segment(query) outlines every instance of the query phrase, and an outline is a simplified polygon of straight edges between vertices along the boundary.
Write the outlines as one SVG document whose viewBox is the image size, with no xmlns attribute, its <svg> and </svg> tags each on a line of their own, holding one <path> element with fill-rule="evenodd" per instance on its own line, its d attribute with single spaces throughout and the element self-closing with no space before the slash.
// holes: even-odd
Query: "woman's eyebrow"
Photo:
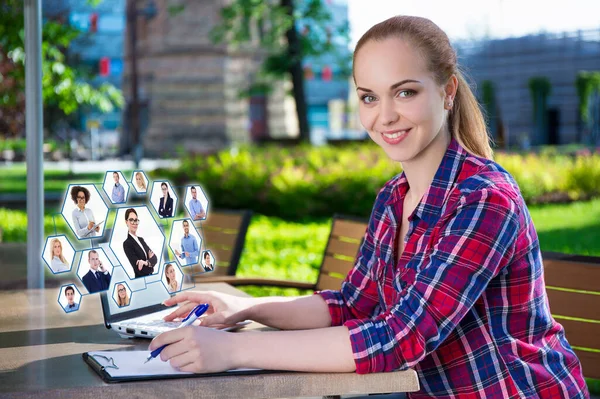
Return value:
<svg viewBox="0 0 600 399">
<path fill-rule="evenodd" d="M 411 79 L 406 79 L 401 81 L 400 81 L 390 86 L 390 90 L 393 90 L 407 83 L 417 83 L 422 84 L 422 82 L 417 80 Z M 361 87 L 357 87 L 357 90 L 359 90 L 367 92 L 372 92 L 372 90 L 370 89 Z"/>
</svg>

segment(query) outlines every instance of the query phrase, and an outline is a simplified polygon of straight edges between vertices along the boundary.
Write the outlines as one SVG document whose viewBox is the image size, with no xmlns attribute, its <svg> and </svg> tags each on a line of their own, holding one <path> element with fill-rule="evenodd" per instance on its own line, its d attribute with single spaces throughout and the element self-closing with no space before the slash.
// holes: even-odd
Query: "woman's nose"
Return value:
<svg viewBox="0 0 600 399">
<path fill-rule="evenodd" d="M 400 116 L 398 112 L 395 107 L 393 100 L 389 99 L 381 100 L 380 111 L 380 121 L 382 125 L 387 126 L 391 125 L 396 122 L 397 122 Z"/>
</svg>

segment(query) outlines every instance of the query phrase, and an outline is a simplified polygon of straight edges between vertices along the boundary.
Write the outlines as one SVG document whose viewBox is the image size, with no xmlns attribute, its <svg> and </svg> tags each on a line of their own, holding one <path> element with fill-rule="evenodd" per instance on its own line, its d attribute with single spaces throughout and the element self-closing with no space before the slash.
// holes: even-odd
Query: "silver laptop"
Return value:
<svg viewBox="0 0 600 399">
<path fill-rule="evenodd" d="M 171 296 L 167 291 L 160 279 L 160 275 L 153 275 L 142 278 L 130 280 L 122 267 L 115 267 L 112 274 L 111 283 L 108 290 L 100 294 L 105 326 L 113 330 L 124 338 L 136 337 L 147 338 L 153 338 L 161 333 L 175 328 L 181 325 L 180 321 L 172 322 L 167 322 L 162 319 L 177 308 L 177 306 L 167 307 L 161 303 Z M 131 290 L 129 306 L 119 307 L 113 297 L 115 285 L 124 281 Z M 105 243 L 99 245 L 104 248 L 111 262 L 119 263 L 112 252 Z M 235 326 L 222 329 L 228 331 L 239 329 L 251 322 L 245 321 Z"/>
</svg>

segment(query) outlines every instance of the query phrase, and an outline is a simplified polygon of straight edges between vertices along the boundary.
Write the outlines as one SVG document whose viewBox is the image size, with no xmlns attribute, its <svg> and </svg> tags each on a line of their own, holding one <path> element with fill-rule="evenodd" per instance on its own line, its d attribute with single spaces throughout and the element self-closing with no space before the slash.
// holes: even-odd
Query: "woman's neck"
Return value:
<svg viewBox="0 0 600 399">
<path fill-rule="evenodd" d="M 414 158 L 409 161 L 402 163 L 402 167 L 408 182 L 409 188 L 407 195 L 407 199 L 416 206 L 430 186 L 449 145 L 451 138 L 447 130 L 440 132 L 428 146 L 424 149 Z"/>
<path fill-rule="evenodd" d="M 136 233 L 131 231 L 129 231 L 129 234 L 133 236 L 134 237 L 136 237 Z"/>
<path fill-rule="evenodd" d="M 85 205 L 80 205 L 82 206 L 78 205 L 77 207 L 82 211 L 85 209 Z"/>
</svg>

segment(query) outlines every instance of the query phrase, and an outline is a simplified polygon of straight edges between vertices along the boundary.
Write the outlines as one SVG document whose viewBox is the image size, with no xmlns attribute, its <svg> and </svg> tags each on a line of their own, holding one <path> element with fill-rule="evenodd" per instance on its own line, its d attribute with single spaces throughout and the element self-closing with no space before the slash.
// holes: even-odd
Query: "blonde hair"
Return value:
<svg viewBox="0 0 600 399">
<path fill-rule="evenodd" d="M 62 244 L 58 238 L 53 238 L 50 242 L 50 258 L 51 260 L 54 256 L 54 245 L 57 241 L 58 242 L 60 246 L 60 255 L 58 256 L 62 263 L 67 264 L 69 263 L 67 261 L 63 254 L 63 249 Z"/>
<path fill-rule="evenodd" d="M 117 296 L 118 300 L 117 302 L 119 307 L 126 306 L 128 306 L 130 302 L 130 300 L 127 290 L 123 284 L 118 284 L 117 287 Z M 126 294 L 124 299 L 121 298 L 118 292 L 119 288 L 119 286 L 123 287 L 125 290 L 125 292 Z"/>
<path fill-rule="evenodd" d="M 475 97 L 457 62 L 456 52 L 451 46 L 448 36 L 434 23 L 426 18 L 410 16 L 395 16 L 373 26 L 361 37 L 356 46 L 353 57 L 354 66 L 357 54 L 368 41 L 382 41 L 389 38 L 400 38 L 405 40 L 413 46 L 425 59 L 428 69 L 434 76 L 436 83 L 440 85 L 445 85 L 453 74 L 458 78 L 458 87 L 453 106 L 449 113 L 447 124 L 451 134 L 468 152 L 481 157 L 492 159 L 493 153 L 483 114 Z"/>
<path fill-rule="evenodd" d="M 140 177 L 142 186 L 141 189 L 142 189 L 146 190 L 147 188 L 145 183 L 144 178 L 141 172 L 136 172 L 135 176 L 137 180 L 138 175 Z"/>
</svg>

